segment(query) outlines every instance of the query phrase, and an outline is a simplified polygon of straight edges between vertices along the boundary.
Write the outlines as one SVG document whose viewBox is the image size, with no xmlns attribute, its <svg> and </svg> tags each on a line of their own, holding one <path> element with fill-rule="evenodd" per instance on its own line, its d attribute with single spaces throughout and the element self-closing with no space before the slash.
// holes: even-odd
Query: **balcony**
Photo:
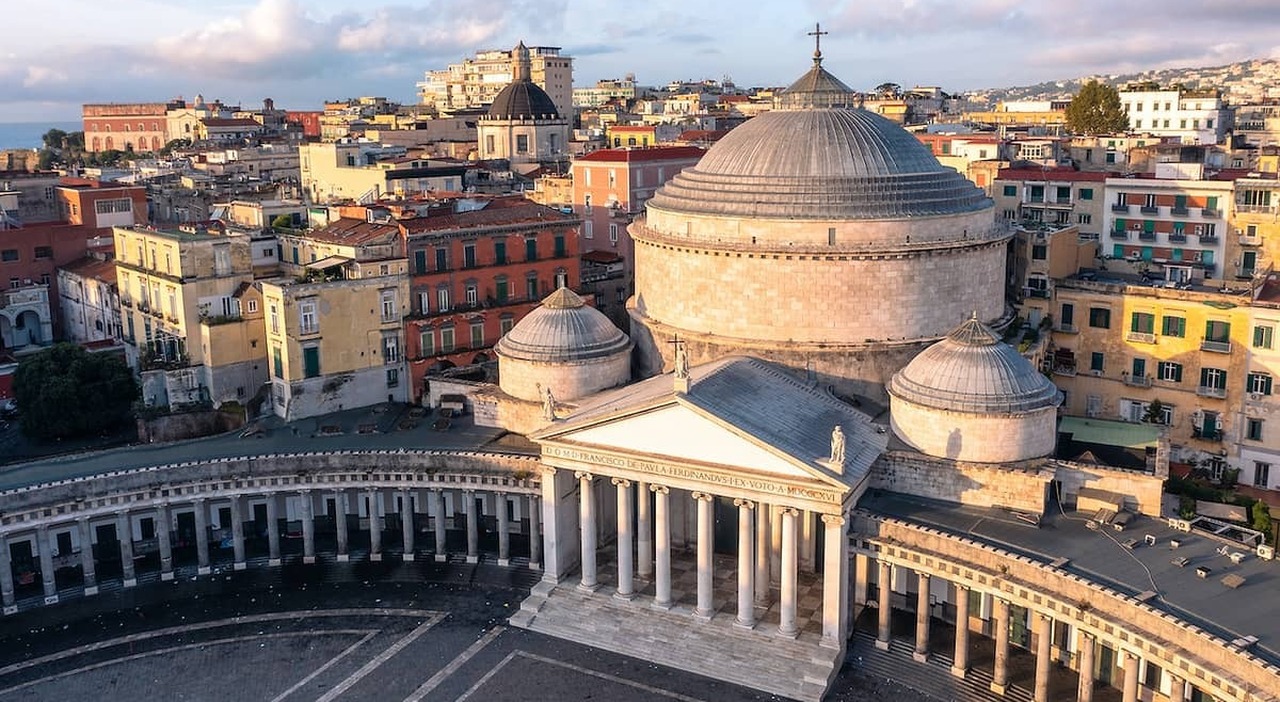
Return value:
<svg viewBox="0 0 1280 702">
<path fill-rule="evenodd" d="M 120 297 L 120 304 L 124 307 L 129 308 L 133 308 L 134 305 L 132 299 L 127 297 Z"/>
<path fill-rule="evenodd" d="M 1077 374 L 1077 368 L 1073 365 L 1058 364 L 1053 367 L 1052 371 L 1054 375 L 1069 377 L 1075 377 Z"/>
<path fill-rule="evenodd" d="M 1223 438 L 1223 431 L 1219 428 L 1206 429 L 1199 427 L 1193 427 L 1193 438 L 1204 441 L 1215 442 L 1220 442 Z"/>
<path fill-rule="evenodd" d="M 1138 376 L 1125 373 L 1121 375 L 1124 384 L 1135 387 L 1150 387 L 1152 383 L 1152 378 L 1149 376 Z"/>
<path fill-rule="evenodd" d="M 1203 234 L 1198 236 L 1199 241 L 1201 245 L 1216 246 L 1219 242 L 1219 237 L 1215 234 Z"/>
<path fill-rule="evenodd" d="M 1170 210 L 1171 215 L 1176 216 L 1189 216 L 1189 209 L 1185 206 L 1173 206 Z"/>
<path fill-rule="evenodd" d="M 1036 288 L 1029 288 L 1024 289 L 1026 297 L 1044 299 L 1050 299 L 1050 292 L 1048 289 Z"/>
<path fill-rule="evenodd" d="M 1145 231 L 1141 231 L 1139 234 L 1139 240 L 1144 241 L 1153 242 L 1157 240 L 1156 234 L 1154 231 L 1150 232 Z"/>
<path fill-rule="evenodd" d="M 1146 205 L 1140 207 L 1140 213 L 1148 215 L 1159 215 L 1159 207 L 1155 206 L 1144 206 Z"/>
<path fill-rule="evenodd" d="M 1246 267 L 1238 264 L 1235 268 L 1235 277 L 1239 279 L 1250 279 L 1255 275 L 1256 269 L 1253 267 Z"/>
<path fill-rule="evenodd" d="M 1221 399 L 1225 399 L 1227 394 L 1225 387 L 1221 388 L 1206 386 L 1199 386 L 1197 389 L 1197 395 L 1204 397 Z"/>
<path fill-rule="evenodd" d="M 1232 343 L 1229 341 L 1203 339 L 1201 345 L 1201 351 L 1229 354 L 1231 352 Z"/>
<path fill-rule="evenodd" d="M 1132 331 L 1127 334 L 1127 340 L 1131 342 L 1150 344 L 1156 343 L 1156 336 L 1152 333 L 1148 333 Z"/>
<path fill-rule="evenodd" d="M 1173 232 L 1168 235 L 1169 243 L 1184 243 L 1187 241 L 1187 237 L 1185 233 Z"/>
<path fill-rule="evenodd" d="M 1073 324 L 1060 324 L 1055 325 L 1054 330 L 1057 332 L 1067 334 L 1079 334 L 1079 329 Z"/>
<path fill-rule="evenodd" d="M 1239 245 L 1247 247 L 1258 247 L 1262 245 L 1261 237 L 1245 235 L 1239 235 Z"/>
<path fill-rule="evenodd" d="M 1130 211 L 1130 206 L 1126 204 L 1113 204 L 1111 207 L 1111 211 L 1114 213 L 1128 214 Z"/>
<path fill-rule="evenodd" d="M 1116 231 L 1114 230 L 1110 232 L 1110 238 L 1114 240 L 1127 241 L 1129 238 L 1128 231 Z"/>
<path fill-rule="evenodd" d="M 1207 218 L 1214 219 L 1221 218 L 1222 214 L 1221 209 L 1202 208 L 1201 213 L 1202 217 Z"/>
</svg>

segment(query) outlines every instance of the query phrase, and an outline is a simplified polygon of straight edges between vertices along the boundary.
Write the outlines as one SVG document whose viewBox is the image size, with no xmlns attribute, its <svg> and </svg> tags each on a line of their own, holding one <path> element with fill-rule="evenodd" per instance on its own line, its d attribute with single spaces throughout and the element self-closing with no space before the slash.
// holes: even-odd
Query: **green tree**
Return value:
<svg viewBox="0 0 1280 702">
<path fill-rule="evenodd" d="M 1253 528 L 1264 533 L 1269 542 L 1272 537 L 1272 518 L 1269 505 L 1264 500 L 1258 500 L 1252 507 L 1252 524 Z"/>
<path fill-rule="evenodd" d="M 1073 98 L 1066 111 L 1067 128 L 1075 134 L 1094 135 L 1127 131 L 1129 125 L 1128 118 L 1120 103 L 1118 92 L 1114 87 L 1100 83 L 1095 80 L 1083 86 Z"/>
<path fill-rule="evenodd" d="M 65 142 L 68 136 L 67 132 L 57 129 L 49 129 L 42 137 L 42 141 L 46 149 L 55 151 L 59 151 L 65 147 Z"/>
<path fill-rule="evenodd" d="M 880 97 L 897 97 L 901 94 L 902 90 L 900 85 L 892 82 L 886 82 L 876 86 L 875 91 Z"/>
<path fill-rule="evenodd" d="M 1152 424 L 1163 424 L 1163 413 L 1164 405 L 1159 399 L 1155 399 L 1148 406 L 1146 412 L 1141 421 Z"/>
<path fill-rule="evenodd" d="M 140 393 L 131 371 L 118 356 L 107 354 L 94 354 L 75 344 L 60 343 L 21 360 L 14 376 L 14 394 L 21 412 L 21 428 L 25 435 L 40 439 L 65 438 L 90 435 L 121 426 L 132 418 L 131 406 Z"/>
<path fill-rule="evenodd" d="M 273 219 L 271 224 L 272 228 L 279 230 L 282 229 L 289 229 L 293 227 L 293 218 L 287 214 L 280 214 Z"/>
</svg>

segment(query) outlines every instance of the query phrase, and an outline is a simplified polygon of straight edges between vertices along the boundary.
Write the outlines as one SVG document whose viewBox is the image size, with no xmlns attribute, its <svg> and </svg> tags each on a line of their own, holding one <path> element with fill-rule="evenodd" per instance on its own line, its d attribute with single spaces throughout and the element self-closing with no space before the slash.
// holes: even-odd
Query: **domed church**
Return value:
<svg viewBox="0 0 1280 702">
<path fill-rule="evenodd" d="M 513 64 L 513 80 L 496 95 L 487 112 L 477 123 L 480 160 L 506 160 L 515 168 L 521 165 L 552 161 L 565 158 L 570 134 L 570 121 L 565 115 L 560 115 L 551 97 L 531 79 L 531 61 L 528 48 L 521 42 L 512 50 Z"/>
</svg>

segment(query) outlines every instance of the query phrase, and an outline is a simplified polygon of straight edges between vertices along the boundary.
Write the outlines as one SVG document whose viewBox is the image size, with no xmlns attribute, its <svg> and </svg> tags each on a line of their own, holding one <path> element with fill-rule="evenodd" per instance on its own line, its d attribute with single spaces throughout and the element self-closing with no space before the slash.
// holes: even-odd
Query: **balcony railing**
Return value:
<svg viewBox="0 0 1280 702">
<path fill-rule="evenodd" d="M 1060 323 L 1055 326 L 1055 331 L 1068 334 L 1079 334 L 1079 329 L 1073 324 L 1064 324 Z"/>
<path fill-rule="evenodd" d="M 1156 336 L 1152 333 L 1148 333 L 1133 331 L 1127 333 L 1127 340 L 1133 342 L 1151 344 L 1156 343 Z"/>
<path fill-rule="evenodd" d="M 133 302 L 131 298 L 125 297 L 121 297 L 120 300 L 121 305 L 128 308 L 133 308 Z"/>
<path fill-rule="evenodd" d="M 1220 218 L 1222 214 L 1221 209 L 1202 208 L 1201 213 L 1202 217 L 1207 218 Z"/>
<path fill-rule="evenodd" d="M 1229 340 L 1227 341 L 1203 339 L 1201 345 L 1201 350 L 1204 351 L 1219 353 L 1230 353 L 1232 344 Z"/>
<path fill-rule="evenodd" d="M 1155 232 L 1141 231 L 1143 232 L 1139 232 L 1139 240 L 1144 241 L 1156 241 L 1157 237 Z"/>
<path fill-rule="evenodd" d="M 1146 205 L 1140 207 L 1140 211 L 1142 214 L 1157 215 L 1159 214 L 1159 208 L 1156 206 L 1144 206 Z"/>
<path fill-rule="evenodd" d="M 1116 240 L 1127 241 L 1129 238 L 1127 231 L 1116 231 L 1114 230 L 1110 232 L 1110 238 Z"/>
<path fill-rule="evenodd" d="M 1048 289 L 1032 288 L 1025 288 L 1026 296 L 1033 298 L 1048 299 L 1050 296 L 1050 292 Z"/>
<path fill-rule="evenodd" d="M 1235 278 L 1247 279 L 1251 278 L 1255 275 L 1256 269 L 1253 267 L 1246 267 L 1238 264 L 1235 268 Z"/>
<path fill-rule="evenodd" d="M 1150 387 L 1153 379 L 1149 376 L 1141 376 L 1125 373 L 1122 377 L 1124 384 L 1136 387 Z"/>
<path fill-rule="evenodd" d="M 1077 368 L 1073 365 L 1055 365 L 1052 370 L 1053 374 L 1061 376 L 1074 377 L 1077 375 Z"/>
<path fill-rule="evenodd" d="M 1185 216 L 1189 215 L 1189 209 L 1185 206 L 1173 206 L 1170 210 L 1171 215 L 1178 216 Z"/>
<path fill-rule="evenodd" d="M 1174 232 L 1169 234 L 1169 241 L 1172 243 L 1185 243 L 1187 240 L 1186 233 L 1180 233 Z"/>
<path fill-rule="evenodd" d="M 1122 213 L 1127 214 L 1130 210 L 1130 206 L 1125 204 L 1113 204 L 1111 207 L 1111 211 L 1114 213 Z"/>
<path fill-rule="evenodd" d="M 1206 397 L 1222 399 L 1226 397 L 1227 392 L 1225 387 L 1221 388 L 1206 386 L 1199 386 L 1197 389 L 1197 394 L 1201 396 Z"/>
<path fill-rule="evenodd" d="M 1199 242 L 1203 245 L 1217 245 L 1219 242 L 1219 237 L 1215 234 L 1203 234 L 1198 236 Z"/>
<path fill-rule="evenodd" d="M 1200 427 L 1193 427 L 1193 438 L 1199 439 L 1204 441 L 1219 442 L 1223 440 L 1223 431 L 1219 428 L 1209 429 L 1207 430 Z"/>
<path fill-rule="evenodd" d="M 1262 245 L 1261 237 L 1245 235 L 1239 235 L 1239 244 L 1242 246 L 1253 247 L 1257 247 Z"/>
</svg>

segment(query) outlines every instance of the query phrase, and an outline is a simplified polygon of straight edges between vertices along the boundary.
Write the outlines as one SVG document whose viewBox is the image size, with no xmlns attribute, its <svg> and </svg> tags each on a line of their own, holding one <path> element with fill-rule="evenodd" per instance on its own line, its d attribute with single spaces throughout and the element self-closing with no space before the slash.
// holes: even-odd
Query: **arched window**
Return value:
<svg viewBox="0 0 1280 702">
<path fill-rule="evenodd" d="M 127 124 L 124 124 L 124 129 L 126 133 L 131 133 L 131 125 Z"/>
<path fill-rule="evenodd" d="M 101 139 L 95 136 L 92 140 L 92 151 L 96 152 L 101 149 Z"/>
<path fill-rule="evenodd" d="M 105 150 L 113 150 L 114 148 L 113 138 L 109 136 L 105 138 Z"/>
<path fill-rule="evenodd" d="M 160 139 L 161 138 L 157 136 L 152 136 L 152 151 L 159 151 L 162 146 Z"/>
<path fill-rule="evenodd" d="M 104 127 L 104 131 L 109 134 L 112 130 L 111 129 L 111 125 L 107 123 Z"/>
<path fill-rule="evenodd" d="M 139 123 L 138 126 L 138 130 L 139 132 L 143 132 L 147 129 L 145 129 L 145 124 L 143 123 Z"/>
</svg>

